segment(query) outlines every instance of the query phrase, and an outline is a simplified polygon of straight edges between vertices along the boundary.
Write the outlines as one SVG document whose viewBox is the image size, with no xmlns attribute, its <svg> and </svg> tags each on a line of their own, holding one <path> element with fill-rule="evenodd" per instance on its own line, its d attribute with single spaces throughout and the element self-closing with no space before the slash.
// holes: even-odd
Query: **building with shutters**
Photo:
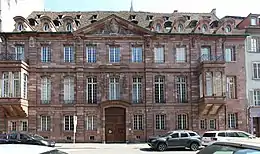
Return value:
<svg viewBox="0 0 260 154">
<path fill-rule="evenodd" d="M 1 33 L 2 42 L 1 47 L 0 66 L 1 70 L 0 127 L 3 131 L 10 131 L 19 129 L 25 125 L 19 122 L 28 119 L 27 130 L 58 141 L 72 141 L 74 126 L 73 116 L 77 114 L 76 142 L 111 142 L 144 141 L 147 137 L 164 133 L 176 129 L 189 129 L 202 133 L 208 130 L 233 129 L 247 130 L 246 99 L 246 82 L 244 51 L 245 51 L 244 41 L 246 37 L 244 31 L 237 28 L 237 22 L 232 18 L 217 19 L 216 10 L 214 9 L 208 13 L 184 13 L 176 11 L 172 13 L 160 13 L 125 11 L 115 12 L 110 11 L 78 12 L 33 12 L 26 18 L 19 16 L 15 17 L 15 30 L 10 33 Z"/>
<path fill-rule="evenodd" d="M 258 14 L 250 14 L 246 17 L 234 17 L 238 22 L 237 28 L 240 29 L 244 29 L 247 34 L 249 35 L 246 40 L 245 43 L 246 48 L 245 53 L 245 58 L 246 78 L 247 82 L 246 83 L 246 90 L 248 102 L 248 106 L 247 107 L 249 119 L 250 131 L 253 135 L 254 134 L 259 137 L 260 135 L 260 83 L 259 78 L 260 80 L 260 54 L 259 56 L 260 50 L 260 15 Z"/>
</svg>

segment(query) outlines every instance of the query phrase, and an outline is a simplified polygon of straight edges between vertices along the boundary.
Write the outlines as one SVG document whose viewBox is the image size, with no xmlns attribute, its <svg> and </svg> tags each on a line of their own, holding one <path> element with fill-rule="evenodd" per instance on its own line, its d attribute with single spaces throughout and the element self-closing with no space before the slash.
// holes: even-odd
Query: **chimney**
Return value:
<svg viewBox="0 0 260 154">
<path fill-rule="evenodd" d="M 209 13 L 211 13 L 215 15 L 216 15 L 216 8 L 212 9 L 213 10 Z"/>
<path fill-rule="evenodd" d="M 178 12 L 178 10 L 174 10 L 174 13 Z"/>
</svg>

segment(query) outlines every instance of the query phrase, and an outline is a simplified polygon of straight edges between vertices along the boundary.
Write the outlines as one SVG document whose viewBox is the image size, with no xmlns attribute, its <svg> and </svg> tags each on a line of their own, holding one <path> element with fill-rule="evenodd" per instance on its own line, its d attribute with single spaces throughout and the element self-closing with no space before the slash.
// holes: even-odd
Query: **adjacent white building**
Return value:
<svg viewBox="0 0 260 154">
<path fill-rule="evenodd" d="M 14 22 L 13 17 L 17 16 L 21 16 L 26 17 L 33 11 L 44 11 L 44 0 L 11 0 L 10 1 L 10 4 L 8 4 L 8 2 L 9 0 L 0 0 L 1 20 L 1 31 L 6 32 L 12 32 L 14 29 Z M 17 3 L 15 2 L 17 1 Z"/>
<path fill-rule="evenodd" d="M 246 40 L 245 43 L 246 47 L 245 56 L 245 66 L 247 78 L 246 77 L 247 83 L 246 81 L 247 92 L 248 106 L 249 124 L 251 133 L 255 134 L 256 136 L 260 136 L 260 21 L 259 19 L 260 15 L 258 14 L 249 14 L 249 16 L 244 19 L 240 24 L 241 28 L 244 27 L 245 29 L 245 33 L 249 35 Z"/>
</svg>

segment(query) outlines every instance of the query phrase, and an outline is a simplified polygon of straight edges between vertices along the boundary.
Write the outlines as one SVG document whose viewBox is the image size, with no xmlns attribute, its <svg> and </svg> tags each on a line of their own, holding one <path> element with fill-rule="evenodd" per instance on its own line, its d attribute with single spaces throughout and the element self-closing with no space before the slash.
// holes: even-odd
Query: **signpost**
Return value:
<svg viewBox="0 0 260 154">
<path fill-rule="evenodd" d="M 77 116 L 75 115 L 73 116 L 74 128 L 74 137 L 73 142 L 75 145 L 76 140 L 76 136 L 77 124 Z"/>
</svg>

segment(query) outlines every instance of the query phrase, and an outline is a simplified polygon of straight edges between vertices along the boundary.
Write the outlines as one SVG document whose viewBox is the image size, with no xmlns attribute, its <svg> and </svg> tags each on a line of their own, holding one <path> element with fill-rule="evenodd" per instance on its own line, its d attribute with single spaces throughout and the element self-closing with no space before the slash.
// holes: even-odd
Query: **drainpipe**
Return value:
<svg viewBox="0 0 260 154">
<path fill-rule="evenodd" d="M 145 141 L 146 143 L 148 138 L 147 135 L 147 130 L 148 128 L 147 123 L 148 125 L 147 118 L 148 120 L 147 115 L 147 109 L 146 94 L 146 53 L 147 43 L 146 41 L 148 40 L 146 36 L 145 38 L 144 47 L 143 58 L 144 56 L 144 65 L 143 69 L 144 73 L 144 82 L 145 80 L 144 85 L 145 90 L 143 91 L 145 91 L 144 94 L 144 99 L 145 115 Z"/>
<path fill-rule="evenodd" d="M 224 37 L 221 45 L 222 51 L 222 57 L 224 61 L 225 59 L 224 55 L 225 51 L 225 47 L 226 37 Z M 225 102 L 224 107 L 224 112 L 225 120 L 224 118 L 225 129 L 227 129 L 227 106 Z M 222 83 L 225 84 L 227 83 Z M 223 89 L 223 86 L 222 87 Z M 225 96 L 226 98 L 226 95 Z"/>
<path fill-rule="evenodd" d="M 189 80 L 190 84 L 189 82 L 190 88 L 193 88 L 192 87 L 192 73 L 191 62 L 192 62 L 191 58 L 191 54 L 192 50 L 191 51 L 192 45 L 192 41 L 193 37 L 192 36 L 189 42 L 189 65 L 190 63 L 189 70 Z M 191 120 L 192 118 L 191 123 L 191 130 L 195 129 L 193 127 L 193 111 L 192 113 L 193 109 L 193 105 L 192 94 L 192 90 L 190 89 L 189 95 L 190 101 L 190 108 L 191 112 L 190 116 L 191 114 Z"/>
</svg>

